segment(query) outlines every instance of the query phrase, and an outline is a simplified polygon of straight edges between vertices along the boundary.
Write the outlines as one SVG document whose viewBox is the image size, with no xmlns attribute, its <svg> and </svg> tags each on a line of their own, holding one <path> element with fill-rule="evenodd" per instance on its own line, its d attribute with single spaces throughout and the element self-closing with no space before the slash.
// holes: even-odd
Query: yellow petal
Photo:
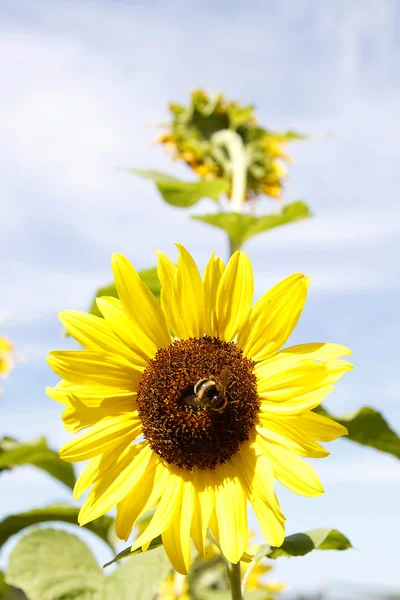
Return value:
<svg viewBox="0 0 400 600">
<path fill-rule="evenodd" d="M 100 351 L 76 350 L 78 351 L 53 351 L 48 355 L 47 360 L 52 369 L 61 377 L 64 378 L 72 383 L 84 385 L 98 384 L 120 388 L 128 389 L 135 391 L 140 380 L 142 373 L 136 369 L 133 365 L 121 357 L 111 353 Z"/>
<path fill-rule="evenodd" d="M 279 352 L 279 355 L 287 357 L 291 357 L 295 360 L 304 359 L 313 359 L 319 361 L 326 361 L 339 358 L 345 356 L 351 355 L 351 351 L 346 347 L 338 344 L 328 343 L 309 343 L 290 347 Z"/>
<path fill-rule="evenodd" d="M 290 400 L 317 389 L 333 384 L 346 372 L 353 369 L 352 365 L 346 361 L 342 360 L 332 360 L 325 362 L 317 362 L 310 360 L 302 360 L 297 363 L 292 363 L 287 367 L 287 358 L 283 357 L 278 359 L 257 364 L 253 370 L 257 378 L 257 387 L 260 398 L 267 400 L 279 402 Z"/>
<path fill-rule="evenodd" d="M 157 251 L 158 258 L 157 273 L 161 284 L 160 303 L 163 311 L 166 316 L 168 323 L 174 333 L 178 337 L 177 331 L 180 330 L 180 309 L 177 301 L 176 292 L 176 282 L 177 268 L 171 260 L 166 255 L 159 251 Z"/>
<path fill-rule="evenodd" d="M 216 516 L 218 521 L 219 535 L 219 540 L 223 554 L 231 563 L 238 563 L 246 549 L 248 538 L 247 513 L 247 503 L 245 493 L 233 467 L 229 463 L 225 463 L 216 467 L 213 478 L 216 482 L 215 493 L 215 502 Z"/>
<path fill-rule="evenodd" d="M 276 514 L 279 519 L 283 522 L 285 519 L 280 509 L 274 490 L 274 473 L 271 465 L 265 454 L 253 443 L 247 442 L 241 445 L 240 451 L 232 457 L 232 461 L 238 473 L 243 486 L 248 496 L 262 497 L 269 503 L 271 508 Z"/>
<path fill-rule="evenodd" d="M 300 394 L 289 400 L 279 401 L 270 401 L 260 398 L 260 412 L 272 417 L 276 416 L 289 417 L 299 415 L 314 408 L 319 405 L 322 401 L 335 388 L 332 386 L 325 386 L 307 393 Z"/>
<path fill-rule="evenodd" d="M 107 473 L 99 477 L 81 508 L 79 515 L 79 524 L 83 525 L 103 515 L 116 505 L 142 478 L 147 467 L 152 453 L 151 449 L 146 442 L 135 446 L 131 446 L 125 449 L 112 467 L 107 469 Z"/>
<path fill-rule="evenodd" d="M 121 539 L 127 540 L 130 535 L 135 522 L 151 509 L 157 503 L 164 491 L 169 479 L 169 471 L 164 465 L 159 457 L 153 453 L 148 466 L 140 481 L 117 505 L 116 530 L 117 536 Z"/>
<path fill-rule="evenodd" d="M 210 485 L 208 472 L 195 468 L 193 472 L 194 500 L 194 505 L 192 525 L 192 537 L 195 547 L 202 556 L 206 556 L 206 535 L 214 505 L 215 500 L 214 495 L 214 487 Z"/>
<path fill-rule="evenodd" d="M 85 460 L 111 450 L 117 446 L 125 444 L 133 443 L 135 439 L 141 432 L 141 421 L 136 411 L 131 413 L 121 415 L 114 417 L 108 417 L 101 420 L 87 432 L 67 442 L 60 450 L 60 455 L 63 460 L 70 462 L 75 462 Z"/>
<path fill-rule="evenodd" d="M 222 260 L 213 253 L 206 266 L 203 279 L 205 303 L 206 319 L 206 327 L 205 334 L 211 336 L 215 336 L 218 334 L 216 314 L 216 301 L 218 288 L 225 266 Z"/>
<path fill-rule="evenodd" d="M 152 341 L 148 339 L 148 335 L 140 327 L 136 326 L 129 320 L 119 299 L 112 297 L 98 297 L 96 300 L 97 307 L 103 316 L 105 321 L 113 332 L 121 341 L 125 345 L 131 350 L 135 357 L 135 364 L 145 367 L 148 365 L 149 361 L 153 359 L 155 355 L 155 347 Z"/>
<path fill-rule="evenodd" d="M 254 286 L 252 269 L 251 264 L 246 254 L 240 251 L 234 253 L 230 259 L 228 264 L 222 275 L 218 288 L 216 301 L 217 307 L 216 314 L 217 318 L 218 336 L 225 341 L 232 341 L 248 317 L 254 293 Z"/>
<path fill-rule="evenodd" d="M 291 420 L 292 423 L 301 430 L 314 439 L 326 442 L 332 441 L 341 436 L 349 434 L 345 427 L 331 419 L 310 411 L 309 411 Z"/>
<path fill-rule="evenodd" d="M 256 425 L 257 432 L 264 438 L 269 441 L 282 445 L 286 448 L 291 450 L 299 455 L 314 458 L 321 458 L 329 456 L 329 452 L 319 444 L 311 439 L 306 433 L 295 426 L 293 420 L 283 419 L 279 419 L 275 416 L 272 420 L 265 415 L 259 414 L 261 425 Z"/>
<path fill-rule="evenodd" d="M 103 418 L 116 416 L 131 412 L 136 409 L 136 403 L 130 396 L 116 400 L 114 398 L 110 399 L 105 399 L 100 406 L 94 407 L 88 407 L 76 396 L 70 395 L 68 403 L 62 414 L 62 418 L 65 428 L 72 433 L 76 433 L 85 428 L 94 425 Z"/>
<path fill-rule="evenodd" d="M 292 284 L 277 295 L 275 293 L 259 300 L 254 306 L 247 322 L 239 333 L 237 343 L 242 349 L 245 356 L 256 361 L 262 360 L 275 353 L 286 341 L 297 324 L 306 300 L 307 286 L 305 279 L 297 279 L 297 274 Z"/>
<path fill-rule="evenodd" d="M 268 456 L 274 470 L 275 476 L 282 485 L 300 495 L 311 497 L 319 496 L 324 493 L 323 487 L 317 474 L 311 466 L 291 451 L 282 446 L 258 437 L 257 444 Z"/>
<path fill-rule="evenodd" d="M 84 385 L 74 384 L 62 379 L 55 387 L 46 387 L 46 394 L 50 397 L 59 402 L 65 404 L 69 404 L 71 395 L 77 397 L 86 407 L 100 407 L 104 401 L 119 403 L 131 402 L 132 407 L 135 405 L 137 393 L 127 389 L 119 389 L 99 384 L 97 385 Z"/>
<path fill-rule="evenodd" d="M 276 514 L 269 503 L 263 497 L 250 496 L 249 500 L 253 509 L 260 527 L 263 536 L 270 545 L 279 547 L 283 543 L 285 535 L 285 530 L 284 521 L 278 519 Z"/>
<path fill-rule="evenodd" d="M 108 352 L 119 354 L 131 362 L 136 364 L 134 352 L 115 335 L 105 320 L 99 317 L 83 312 L 70 310 L 68 311 L 63 311 L 59 313 L 59 319 L 69 334 L 85 348 L 89 350 L 104 350 Z"/>
<path fill-rule="evenodd" d="M 183 485 L 181 506 L 176 516 L 162 533 L 162 539 L 164 547 L 169 559 L 175 570 L 184 575 L 188 573 L 190 562 L 190 537 L 193 508 L 194 492 L 191 480 L 186 480 Z"/>
<path fill-rule="evenodd" d="M 171 339 L 164 314 L 159 304 L 154 296 L 148 288 L 143 282 L 134 268 L 127 258 L 119 254 L 114 254 L 112 258 L 112 264 L 115 281 L 119 297 L 126 313 L 133 324 L 147 335 L 149 342 L 152 342 L 154 349 L 154 355 L 159 348 L 167 347 L 171 342 Z"/>
<path fill-rule="evenodd" d="M 202 337 L 205 331 L 205 317 L 204 294 L 203 283 L 197 265 L 187 250 L 179 244 L 176 244 L 179 252 L 176 281 L 176 293 L 177 301 L 180 307 L 180 319 L 185 330 L 185 338 L 198 338 Z M 181 339 L 184 336 L 177 334 Z"/>
<path fill-rule="evenodd" d="M 75 483 L 73 494 L 74 499 L 78 500 L 83 493 L 92 485 L 97 476 L 99 468 L 100 463 L 103 457 L 100 455 L 94 457 L 90 459 L 88 463 L 82 472 L 78 477 Z"/>
<path fill-rule="evenodd" d="M 162 533 L 166 529 L 167 529 L 179 510 L 181 504 L 183 484 L 184 480 L 181 473 L 177 468 L 176 472 L 170 471 L 169 479 L 159 503 L 149 524 L 145 530 L 135 541 L 132 546 L 132 551 L 138 548 L 152 540 Z"/>
</svg>

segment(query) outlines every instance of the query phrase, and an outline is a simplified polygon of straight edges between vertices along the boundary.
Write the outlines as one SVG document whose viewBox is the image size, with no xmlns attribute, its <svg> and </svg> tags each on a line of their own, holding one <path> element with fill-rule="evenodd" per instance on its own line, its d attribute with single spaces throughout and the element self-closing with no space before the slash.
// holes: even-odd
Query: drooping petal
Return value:
<svg viewBox="0 0 400 600">
<path fill-rule="evenodd" d="M 215 500 L 214 488 L 210 483 L 209 472 L 195 468 L 193 472 L 194 500 L 194 505 L 192 525 L 192 537 L 195 547 L 202 556 L 206 556 L 206 546 L 205 544 L 207 531 L 214 506 Z"/>
<path fill-rule="evenodd" d="M 203 279 L 205 303 L 206 323 L 205 334 L 211 336 L 216 336 L 218 333 L 216 313 L 216 301 L 218 288 L 225 266 L 222 260 L 213 253 L 206 266 Z"/>
<path fill-rule="evenodd" d="M 131 533 L 133 527 L 139 518 L 150 510 L 158 502 L 164 491 L 168 482 L 170 473 L 156 454 L 152 454 L 147 468 L 138 484 L 117 504 L 116 530 L 117 536 L 121 539 L 127 540 Z"/>
<path fill-rule="evenodd" d="M 233 460 L 245 490 L 246 494 L 259 522 L 263 536 L 271 545 L 279 546 L 283 543 L 285 532 L 285 518 L 280 509 L 274 490 L 274 472 L 268 458 L 255 440 L 255 442 L 245 444 L 238 453 L 234 455 Z"/>
<path fill-rule="evenodd" d="M 114 254 L 112 258 L 112 264 L 115 282 L 119 297 L 126 313 L 133 325 L 147 335 L 148 343 L 152 342 L 154 350 L 154 355 L 158 349 L 168 346 L 171 342 L 171 340 L 166 321 L 165 316 L 159 304 L 154 296 L 148 288 L 143 282 L 134 268 L 127 258 L 119 254 Z"/>
<path fill-rule="evenodd" d="M 170 470 L 168 482 L 153 516 L 149 524 L 145 530 L 135 541 L 132 546 L 132 551 L 146 544 L 155 538 L 167 529 L 179 510 L 181 505 L 184 479 L 181 474 L 180 470 Z"/>
<path fill-rule="evenodd" d="M 190 562 L 190 538 L 194 499 L 194 490 L 192 482 L 189 478 L 184 481 L 182 492 L 182 500 L 180 508 L 177 512 L 176 516 L 162 533 L 162 539 L 164 547 L 169 559 L 175 570 L 184 575 L 188 573 Z"/>
<path fill-rule="evenodd" d="M 252 267 L 247 255 L 240 251 L 234 253 L 230 259 L 226 268 L 222 274 L 218 288 L 216 302 L 216 312 L 218 335 L 224 341 L 232 341 L 236 336 L 248 317 L 254 293 L 254 285 Z"/>
<path fill-rule="evenodd" d="M 347 428 L 331 419 L 310 411 L 309 411 L 299 416 L 295 417 L 291 421 L 294 425 L 314 439 L 326 442 L 332 441 L 344 435 L 348 434 Z"/>
<path fill-rule="evenodd" d="M 264 497 L 270 505 L 271 509 L 276 513 L 277 518 L 283 522 L 285 519 L 282 513 L 274 491 L 274 473 L 270 463 L 265 455 L 253 441 L 251 442 L 245 442 L 240 449 L 232 458 L 233 465 L 237 471 L 243 486 L 248 496 Z M 255 435 L 251 436 L 256 439 Z"/>
<path fill-rule="evenodd" d="M 282 446 L 258 437 L 256 442 L 267 455 L 271 463 L 274 470 L 275 476 L 280 483 L 297 494 L 310 497 L 321 496 L 324 492 L 323 487 L 317 474 L 312 467 L 293 452 L 287 449 Z"/>
<path fill-rule="evenodd" d="M 256 361 L 261 361 L 279 350 L 290 336 L 297 323 L 306 300 L 307 288 L 307 278 L 299 278 L 296 274 L 290 282 L 289 286 L 282 286 L 283 292 L 276 294 L 266 295 L 255 304 L 246 323 L 239 333 L 237 341 L 245 356 Z"/>
<path fill-rule="evenodd" d="M 130 440 L 133 443 L 135 439 L 141 432 L 141 421 L 136 410 L 134 412 L 102 419 L 87 432 L 67 442 L 60 450 L 60 455 L 63 460 L 70 462 L 76 462 L 86 460 L 109 451 L 122 444 L 129 444 Z"/>
<path fill-rule="evenodd" d="M 78 500 L 83 493 L 92 485 L 98 474 L 99 466 L 102 459 L 102 455 L 98 455 L 90 459 L 88 463 L 82 472 L 78 477 L 75 483 L 73 494 L 74 499 Z"/>
<path fill-rule="evenodd" d="M 123 451 L 115 462 L 113 467 L 107 469 L 107 477 L 103 476 L 98 478 L 84 503 L 81 508 L 79 515 L 79 524 L 83 525 L 93 520 L 106 513 L 120 501 L 135 486 L 140 482 L 147 467 L 152 453 L 151 449 L 146 442 L 135 446 L 130 446 Z"/>
<path fill-rule="evenodd" d="M 118 388 L 128 389 L 135 391 L 140 380 L 142 373 L 126 360 L 114 354 L 101 351 L 73 350 L 71 351 L 56 351 L 52 352 L 48 355 L 47 360 L 52 369 L 61 377 L 73 383 L 83 385 L 95 385 L 99 384 L 111 387 L 114 386 Z"/>
<path fill-rule="evenodd" d="M 238 563 L 246 549 L 248 540 L 247 511 L 247 506 L 245 492 L 234 468 L 227 462 L 215 468 L 212 478 L 215 482 L 215 509 L 218 522 L 219 536 L 219 541 L 223 553 L 230 562 L 234 563 Z"/>
</svg>

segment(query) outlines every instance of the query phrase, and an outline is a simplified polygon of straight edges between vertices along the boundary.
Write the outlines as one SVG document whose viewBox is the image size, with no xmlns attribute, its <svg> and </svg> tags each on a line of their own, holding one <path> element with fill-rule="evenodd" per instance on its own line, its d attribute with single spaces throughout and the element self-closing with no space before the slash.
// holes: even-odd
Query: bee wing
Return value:
<svg viewBox="0 0 400 600">
<path fill-rule="evenodd" d="M 221 389 L 224 390 L 226 389 L 230 376 L 229 368 L 225 367 L 224 367 L 221 372 L 218 378 L 218 382 Z"/>
<path fill-rule="evenodd" d="M 190 406 L 203 406 L 205 405 L 204 401 L 203 401 L 195 395 L 190 395 L 185 399 L 185 403 L 189 405 Z"/>
</svg>

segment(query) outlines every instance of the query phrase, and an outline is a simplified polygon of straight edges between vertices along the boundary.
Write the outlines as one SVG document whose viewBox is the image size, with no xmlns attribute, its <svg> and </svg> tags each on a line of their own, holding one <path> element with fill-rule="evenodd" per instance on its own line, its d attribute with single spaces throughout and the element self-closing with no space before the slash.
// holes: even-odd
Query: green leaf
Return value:
<svg viewBox="0 0 400 600">
<path fill-rule="evenodd" d="M 58 453 L 49 448 L 44 437 L 40 437 L 31 441 L 22 443 L 12 438 L 3 438 L 0 442 L 0 470 L 5 469 L 11 469 L 16 466 L 31 465 L 43 470 L 72 489 L 75 483 L 75 477 L 72 465 L 61 460 Z"/>
<path fill-rule="evenodd" d="M 338 530 L 326 528 L 327 529 L 316 529 L 303 533 L 294 534 L 286 537 L 281 547 L 275 547 L 265 544 L 261 545 L 254 558 L 256 562 L 260 560 L 264 557 L 275 559 L 282 556 L 288 557 L 297 556 L 303 556 L 314 550 L 345 550 L 352 547 L 350 541 Z"/>
<path fill-rule="evenodd" d="M 317 407 L 314 411 L 335 421 L 345 426 L 348 430 L 348 435 L 343 439 L 348 439 L 362 445 L 369 446 L 376 449 L 393 455 L 400 459 L 400 437 L 391 428 L 381 413 L 370 407 L 364 407 L 348 415 L 339 417 L 333 416 L 321 407 Z"/>
<path fill-rule="evenodd" d="M 241 247 L 247 240 L 256 235 L 273 228 L 307 218 L 313 216 L 305 203 L 298 201 L 283 207 L 279 213 L 267 215 L 258 216 L 242 213 L 233 213 L 223 212 L 201 216 L 192 216 L 193 219 L 201 221 L 224 230 L 227 232 L 235 247 Z"/>
<path fill-rule="evenodd" d="M 129 600 L 153 600 L 159 588 L 161 582 L 165 580 L 172 568 L 170 563 L 163 548 L 159 548 L 150 553 L 143 553 L 132 560 L 126 561 L 109 576 L 105 581 L 105 588 L 106 592 L 104 598 L 108 599 Z"/>
<path fill-rule="evenodd" d="M 158 278 L 157 271 L 157 267 L 153 267 L 138 272 L 138 273 L 142 280 L 147 286 L 155 296 L 158 300 L 160 296 L 161 287 L 160 282 Z M 96 298 L 103 296 L 110 296 L 118 298 L 118 294 L 114 283 L 108 285 L 98 289 L 96 293 L 90 309 L 91 314 L 102 317 L 96 303 Z"/>
<path fill-rule="evenodd" d="M 119 561 L 122 559 L 137 555 L 143 553 L 141 547 L 133 551 L 131 549 L 131 545 L 120 552 L 110 561 L 104 564 L 103 568 L 110 566 L 110 565 Z M 162 539 L 160 534 L 159 536 L 153 539 L 148 548 L 148 551 L 153 550 L 157 548 L 162 545 Z"/>
<path fill-rule="evenodd" d="M 0 522 L 0 549 L 8 539 L 24 529 L 33 525 L 46 522 L 57 521 L 78 525 L 78 520 L 79 508 L 72 506 L 63 504 L 61 505 L 51 505 L 43 508 L 35 509 L 22 513 L 11 515 Z M 99 537 L 115 551 L 116 540 L 115 535 L 115 519 L 109 516 L 103 516 L 85 525 L 85 528 L 91 531 Z"/>
<path fill-rule="evenodd" d="M 22 589 L 31 600 L 42 600 L 46 599 L 57 600 L 93 600 L 102 598 L 102 590 L 104 583 L 104 577 L 88 547 L 77 537 L 64 531 L 47 529 L 38 529 L 21 538 L 10 555 L 6 578 L 7 583 Z"/>
<path fill-rule="evenodd" d="M 154 181 L 163 198 L 167 203 L 176 207 L 191 207 L 204 197 L 208 197 L 214 200 L 218 200 L 220 196 L 227 193 L 230 187 L 230 183 L 224 179 L 219 178 L 212 180 L 201 180 L 194 182 L 187 182 L 176 179 L 166 174 L 151 170 L 144 170 L 128 169 L 129 172 L 147 179 Z"/>
<path fill-rule="evenodd" d="M 21 588 L 31 600 L 104 600 L 108 599 L 129 600 L 153 600 L 161 582 L 167 577 L 171 567 L 163 548 L 137 556 L 134 560 L 126 562 L 120 566 L 108 577 L 100 570 L 91 552 L 84 542 L 75 536 L 60 530 L 44 529 L 37 529 L 22 538 L 11 553 L 6 577 L 7 583 Z"/>
</svg>

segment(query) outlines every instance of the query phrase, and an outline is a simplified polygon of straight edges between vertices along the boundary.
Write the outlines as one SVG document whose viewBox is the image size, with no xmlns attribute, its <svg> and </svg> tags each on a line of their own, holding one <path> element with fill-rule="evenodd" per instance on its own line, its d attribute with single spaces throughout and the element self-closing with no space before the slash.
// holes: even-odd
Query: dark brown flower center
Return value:
<svg viewBox="0 0 400 600">
<path fill-rule="evenodd" d="M 256 378 L 253 372 L 254 362 L 243 357 L 242 352 L 233 341 L 229 343 L 206 336 L 200 339 L 178 340 L 166 348 L 159 350 L 144 372 L 139 385 L 137 404 L 143 427 L 143 432 L 153 451 L 170 463 L 189 470 L 195 467 L 202 469 L 212 469 L 229 459 L 249 437 L 249 433 L 254 424 L 259 407 Z"/>
</svg>

